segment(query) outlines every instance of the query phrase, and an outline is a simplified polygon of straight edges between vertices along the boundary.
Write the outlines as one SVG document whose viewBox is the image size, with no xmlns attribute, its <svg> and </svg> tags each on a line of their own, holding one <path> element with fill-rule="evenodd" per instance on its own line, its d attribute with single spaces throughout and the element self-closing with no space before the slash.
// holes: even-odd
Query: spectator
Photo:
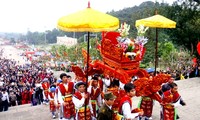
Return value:
<svg viewBox="0 0 200 120">
<path fill-rule="evenodd" d="M 10 101 L 10 106 L 14 106 L 18 105 L 17 100 L 16 94 L 12 91 L 11 91 L 9 95 Z"/>
<path fill-rule="evenodd" d="M 2 103 L 2 110 L 0 110 L 0 112 L 5 111 L 7 111 L 9 106 L 9 101 L 10 103 L 8 93 L 4 87 L 2 90 L 2 99 L 1 97 Z"/>
</svg>

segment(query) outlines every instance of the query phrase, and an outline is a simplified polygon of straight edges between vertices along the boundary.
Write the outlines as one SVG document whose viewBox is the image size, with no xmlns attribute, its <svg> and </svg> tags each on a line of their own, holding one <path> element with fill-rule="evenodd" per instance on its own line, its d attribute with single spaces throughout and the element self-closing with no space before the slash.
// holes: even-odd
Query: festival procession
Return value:
<svg viewBox="0 0 200 120">
<path fill-rule="evenodd" d="M 176 81 L 200 77 L 200 62 L 199 58 L 200 52 L 200 43 L 198 40 L 192 50 L 193 54 L 188 55 L 180 48 L 181 53 L 175 54 L 168 51 L 175 46 L 170 42 L 161 43 L 158 39 L 161 39 L 159 32 L 163 33 L 162 28 L 173 30 L 180 26 L 176 19 L 172 20 L 159 14 L 159 9 L 155 10 L 155 15 L 142 18 L 131 23 L 120 18 L 93 9 L 91 2 L 87 1 L 87 7 L 83 10 L 58 18 L 57 23 L 58 30 L 65 32 L 85 32 L 84 39 L 85 47 L 81 47 L 80 43 L 70 52 L 66 50 L 73 48 L 72 42 L 68 42 L 72 47 L 65 48 L 63 43 L 60 48 L 52 47 L 51 50 L 41 50 L 30 44 L 11 43 L 0 38 L 0 114 L 6 112 L 15 107 L 28 104 L 32 107 L 37 106 L 48 106 L 49 112 L 51 119 L 62 120 L 158 120 L 153 117 L 155 103 L 159 104 L 159 116 L 156 117 L 161 120 L 178 120 L 176 119 L 187 120 L 179 114 L 179 108 L 188 106 L 187 102 L 179 91 L 179 87 Z M 147 66 L 143 66 L 148 57 L 151 59 Z M 153 28 L 157 31 L 151 36 L 149 35 Z M 45 33 L 45 46 L 49 35 Z M 140 99 L 138 103 L 134 101 L 135 96 Z M 95 38 L 92 34 L 99 33 Z M 150 44 L 155 38 L 154 45 Z M 29 41 L 28 37 L 25 37 L 26 42 Z M 131 31 L 136 31 L 133 35 Z M 74 61 L 69 59 L 73 57 Z M 135 107 L 133 104 L 138 104 Z"/>
</svg>

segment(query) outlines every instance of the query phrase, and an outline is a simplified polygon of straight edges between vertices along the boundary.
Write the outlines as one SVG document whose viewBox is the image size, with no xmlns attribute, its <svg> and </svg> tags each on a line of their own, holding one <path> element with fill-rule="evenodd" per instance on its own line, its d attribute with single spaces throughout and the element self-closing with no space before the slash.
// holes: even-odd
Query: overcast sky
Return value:
<svg viewBox="0 0 200 120">
<path fill-rule="evenodd" d="M 57 20 L 61 17 L 77 11 L 85 9 L 87 5 L 88 0 L 0 0 L 0 32 L 16 32 L 25 33 L 29 30 L 33 32 L 34 31 L 38 31 L 42 32 L 46 30 L 51 30 L 54 28 L 56 28 Z M 155 2 L 155 0 L 90 0 L 91 6 L 91 8 L 98 10 L 102 12 L 107 12 L 113 10 L 117 11 L 118 10 L 129 7 L 134 7 L 132 6 L 138 5 L 145 1 L 151 1 Z M 174 0 L 165 0 L 164 2 L 171 4 Z M 157 0 L 158 2 L 162 2 L 162 0 Z"/>
</svg>

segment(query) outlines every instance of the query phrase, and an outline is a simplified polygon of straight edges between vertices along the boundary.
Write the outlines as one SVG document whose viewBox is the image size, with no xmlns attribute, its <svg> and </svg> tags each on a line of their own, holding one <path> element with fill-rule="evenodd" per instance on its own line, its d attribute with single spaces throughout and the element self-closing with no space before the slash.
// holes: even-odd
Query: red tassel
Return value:
<svg viewBox="0 0 200 120">
<path fill-rule="evenodd" d="M 90 1 L 88 1 L 88 7 L 86 8 L 90 8 Z"/>
</svg>

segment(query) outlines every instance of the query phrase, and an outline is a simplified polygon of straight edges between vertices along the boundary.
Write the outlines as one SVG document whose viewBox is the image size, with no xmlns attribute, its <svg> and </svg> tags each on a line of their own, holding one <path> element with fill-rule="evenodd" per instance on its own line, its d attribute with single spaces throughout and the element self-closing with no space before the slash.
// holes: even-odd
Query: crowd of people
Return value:
<svg viewBox="0 0 200 120">
<path fill-rule="evenodd" d="M 141 96 L 141 100 L 138 108 L 132 108 L 132 97 L 134 97 L 136 93 L 134 81 L 138 79 L 137 77 L 133 77 L 133 81 L 130 83 L 125 84 L 121 83 L 118 79 L 108 76 L 104 76 L 99 74 L 95 74 L 89 77 L 89 82 L 87 83 L 78 78 L 74 79 L 68 74 L 64 73 L 60 74 L 60 78 L 58 79 L 55 78 L 52 71 L 48 69 L 43 67 L 36 63 L 32 64 L 18 65 L 16 61 L 3 58 L 0 58 L 0 112 L 8 110 L 9 106 L 13 106 L 25 104 L 29 103 L 33 106 L 40 104 L 44 104 L 49 105 L 50 110 L 53 118 L 57 118 L 60 120 L 89 120 L 93 119 L 102 120 L 116 120 L 123 119 L 130 120 L 135 118 L 148 120 L 152 119 L 153 101 L 155 99 L 150 96 Z M 178 93 L 177 89 L 178 87 L 176 83 L 174 83 L 174 78 L 173 73 L 170 81 L 162 85 L 162 88 L 159 92 L 158 101 L 162 107 L 161 112 L 161 120 L 172 120 L 180 118 L 175 111 L 176 106 L 181 105 L 186 105 L 186 104 Z M 199 76 L 199 64 L 193 69 L 196 70 L 195 75 Z M 154 76 L 150 72 L 150 76 Z M 189 75 L 194 73 L 191 72 Z M 164 72 L 160 72 L 160 74 Z"/>
<path fill-rule="evenodd" d="M 37 64 L 35 64 L 17 65 L 17 62 L 15 61 L 3 58 L 0 58 L 0 92 L 4 94 L 0 96 L 3 96 L 3 104 L 1 101 L 0 107 L 0 111 L 7 111 L 9 106 L 13 106 L 25 104 L 30 103 L 34 97 L 38 99 L 37 103 L 40 104 L 43 102 L 43 94 L 41 84 L 45 77 L 52 84 L 56 80 L 53 75 L 53 73 L 42 67 Z"/>
<path fill-rule="evenodd" d="M 197 59 L 197 62 L 192 65 L 188 66 L 184 66 L 184 65 L 179 68 L 180 69 L 175 69 L 161 70 L 158 72 L 157 70 L 157 73 L 162 73 L 171 74 L 174 79 L 177 80 L 190 79 L 188 78 L 200 77 L 200 60 Z"/>
<path fill-rule="evenodd" d="M 145 108 L 141 101 L 141 107 L 136 109 L 132 109 L 132 102 L 131 98 L 135 96 L 135 87 L 133 83 L 122 84 L 118 79 L 112 78 L 108 76 L 103 77 L 98 74 L 93 75 L 90 80 L 88 84 L 87 84 L 79 79 L 73 81 L 71 76 L 64 73 L 60 74 L 60 79 L 56 80 L 53 76 L 52 72 L 49 72 L 45 69 L 35 64 L 27 65 L 22 66 L 16 65 L 16 62 L 6 59 L 0 59 L 1 69 L 1 88 L 2 94 L 1 101 L 1 111 L 7 111 L 9 106 L 13 106 L 23 104 L 31 103 L 33 106 L 42 103 L 49 104 L 50 110 L 53 118 L 59 117 L 60 120 L 66 120 L 64 119 L 75 120 L 73 119 L 82 120 L 89 120 L 93 119 L 102 120 L 109 119 L 107 120 L 118 119 L 121 117 L 127 119 L 133 119 L 137 117 L 140 119 L 145 118 L 145 120 L 151 119 L 152 107 L 153 104 L 144 105 L 147 107 L 150 106 L 151 109 L 145 109 Z M 180 96 L 174 88 L 178 85 L 169 83 L 168 87 L 164 87 L 166 90 L 162 89 L 162 94 L 163 100 L 167 100 L 167 106 L 165 109 L 166 103 L 162 102 L 163 109 L 162 118 L 166 117 L 167 115 L 166 109 L 171 112 L 175 112 L 168 110 L 170 102 L 174 104 L 182 100 Z M 147 96 L 142 96 L 142 101 L 146 100 L 152 102 L 151 98 Z M 167 99 L 172 93 L 176 93 L 176 99 Z M 168 92 L 173 91 L 167 94 L 164 92 Z M 56 115 L 56 111 L 60 114 Z M 151 111 L 150 114 L 146 111 Z M 170 106 L 172 108 L 175 106 Z"/>
</svg>

